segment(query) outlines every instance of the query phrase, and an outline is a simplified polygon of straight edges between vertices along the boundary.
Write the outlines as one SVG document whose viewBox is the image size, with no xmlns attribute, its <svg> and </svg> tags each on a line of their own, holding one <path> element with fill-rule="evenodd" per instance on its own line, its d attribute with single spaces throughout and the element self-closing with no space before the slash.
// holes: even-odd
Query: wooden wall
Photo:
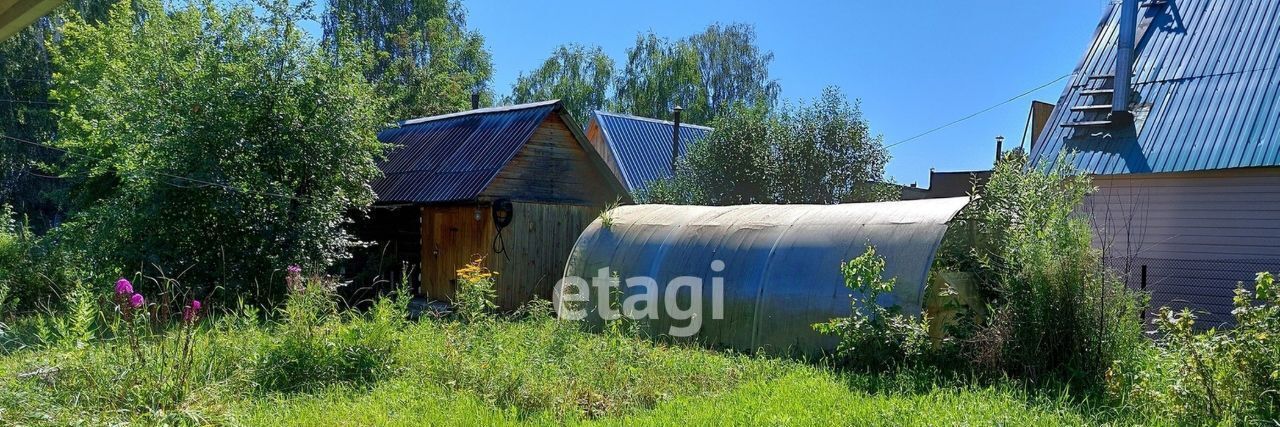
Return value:
<svg viewBox="0 0 1280 427">
<path fill-rule="evenodd" d="M 625 196 L 612 188 L 609 184 L 611 177 L 607 167 L 598 167 L 588 151 L 589 147 L 580 143 L 558 114 L 550 114 L 541 126 L 535 131 L 526 145 L 493 180 L 481 195 L 481 199 L 489 200 L 503 198 L 519 201 L 584 205 L 604 205 Z"/>
<path fill-rule="evenodd" d="M 1141 266 L 1148 266 L 1147 287 L 1152 293 L 1152 306 L 1189 307 L 1200 311 L 1204 326 L 1228 321 L 1232 294 L 1238 282 L 1251 283 L 1256 272 L 1265 270 L 1280 271 L 1280 168 L 1258 168 L 1184 173 L 1095 176 L 1094 183 L 1099 189 L 1086 200 L 1085 209 L 1094 220 L 1096 245 L 1104 250 L 1112 265 L 1123 272 L 1127 269 L 1130 286 L 1141 287 Z"/>
<path fill-rule="evenodd" d="M 552 113 L 535 131 L 520 152 L 504 167 L 475 200 L 447 205 L 422 206 L 422 290 L 430 299 L 451 300 L 456 289 L 456 270 L 478 255 L 485 256 L 488 267 L 497 272 L 497 302 L 503 309 L 510 310 L 536 297 L 550 299 L 552 287 L 563 275 L 563 270 L 572 247 L 581 233 L 607 204 L 620 200 L 628 200 L 625 191 L 581 135 L 571 130 L 559 114 Z M 513 203 L 512 223 L 499 233 L 492 220 L 491 204 L 496 199 L 510 199 Z M 495 248 L 506 248 L 501 254 Z"/>
<path fill-rule="evenodd" d="M 456 289 L 455 271 L 478 254 L 486 257 L 488 267 L 499 273 L 496 283 L 498 305 L 505 310 L 511 310 L 535 297 L 549 299 L 553 285 L 561 278 L 570 252 L 579 235 L 598 215 L 603 206 L 590 206 L 528 202 L 513 202 L 512 224 L 501 230 L 500 246 L 506 246 L 503 253 L 495 253 L 495 236 L 497 231 L 492 220 L 490 206 L 486 204 L 423 207 L 423 237 L 427 243 L 423 250 L 423 291 L 430 299 L 447 300 L 452 298 Z M 481 213 L 481 221 L 474 218 L 478 208 Z"/>
<path fill-rule="evenodd" d="M 626 185 L 625 180 L 617 163 L 617 160 L 611 148 L 605 138 L 604 132 L 597 121 L 591 120 L 586 130 L 586 136 L 591 145 L 602 158 L 611 172 L 616 178 L 620 182 Z"/>
</svg>

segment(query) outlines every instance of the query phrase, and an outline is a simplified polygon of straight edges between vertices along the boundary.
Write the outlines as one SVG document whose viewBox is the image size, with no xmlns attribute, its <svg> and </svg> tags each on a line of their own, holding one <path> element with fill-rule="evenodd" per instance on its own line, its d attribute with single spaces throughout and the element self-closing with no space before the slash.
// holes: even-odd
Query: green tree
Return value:
<svg viewBox="0 0 1280 427">
<path fill-rule="evenodd" d="M 773 54 L 757 47 L 754 27 L 748 24 L 711 24 L 704 32 L 673 42 L 651 33 L 637 37 L 635 45 L 627 51 L 627 59 L 615 82 L 614 109 L 639 116 L 669 119 L 672 108 L 679 104 L 684 110 L 683 119 L 692 123 L 706 123 L 737 103 L 772 106 L 780 91 L 780 85 L 768 76 Z"/>
<path fill-rule="evenodd" d="M 883 200 L 895 198 L 891 186 L 885 185 L 884 170 L 890 157 L 880 136 L 872 135 L 858 105 L 849 102 L 839 88 L 828 86 L 814 103 L 782 108 L 776 120 L 782 123 L 783 133 L 772 145 L 775 157 L 771 187 L 775 192 L 775 201 L 782 203 L 809 203 L 826 204 Z"/>
<path fill-rule="evenodd" d="M 800 203 L 823 204 L 889 200 L 897 197 L 892 186 L 884 182 L 884 170 L 889 158 L 881 138 L 870 134 L 869 127 L 856 104 L 851 104 L 837 87 L 828 87 L 816 101 L 771 110 L 762 105 L 748 106 L 740 104 L 729 109 L 712 122 L 715 131 L 705 140 L 693 145 L 678 164 L 674 178 L 655 183 L 639 197 L 650 202 L 721 205 L 763 203 Z"/>
<path fill-rule="evenodd" d="M 539 68 L 528 74 L 521 73 L 513 86 L 511 94 L 504 100 L 508 103 L 523 103 L 554 99 L 560 99 L 573 116 L 585 123 L 591 111 L 604 108 L 608 99 L 611 81 L 613 77 L 613 62 L 599 46 L 588 48 L 581 45 L 572 44 L 559 46 Z"/>
<path fill-rule="evenodd" d="M 472 93 L 482 94 L 482 102 L 489 103 L 492 97 L 487 89 L 492 73 L 491 56 L 485 49 L 483 35 L 467 29 L 464 8 L 458 0 L 417 0 L 403 1 L 381 0 L 329 0 L 323 19 L 324 43 L 331 52 L 341 41 L 339 35 L 345 34 L 375 51 L 377 60 L 367 73 L 367 78 L 377 86 L 379 94 L 389 100 L 388 118 L 399 119 L 468 110 Z"/>
<path fill-rule="evenodd" d="M 59 136 L 53 143 L 70 153 L 60 172 L 72 182 L 72 219 L 56 231 L 64 255 L 76 261 L 75 266 L 101 274 L 144 269 L 182 275 L 186 284 L 226 287 L 222 297 L 235 299 L 238 291 L 258 288 L 282 291 L 269 274 L 292 262 L 318 268 L 343 256 L 350 240 L 340 227 L 348 210 L 365 208 L 374 198 L 366 183 L 378 174 L 375 162 L 385 148 L 376 138 L 383 106 L 364 76 L 369 61 L 340 36 L 334 50 L 321 49 L 295 23 L 305 18 L 309 5 L 291 6 L 282 0 L 261 3 L 256 7 L 222 7 L 208 1 L 168 10 L 156 0 L 135 0 L 136 12 L 125 6 L 114 7 L 107 21 L 98 27 L 77 20 L 66 24 L 64 40 L 53 52 Z"/>
<path fill-rule="evenodd" d="M 635 46 L 627 50 L 627 59 L 615 80 L 615 94 L 611 108 L 617 111 L 639 116 L 663 119 L 670 119 L 672 108 L 678 105 L 685 109 L 684 120 L 691 123 L 705 123 L 713 117 L 706 105 L 701 75 L 697 66 L 697 54 L 688 43 L 673 43 L 652 33 L 637 37 Z"/>
<path fill-rule="evenodd" d="M 49 140 L 55 134 L 56 128 L 49 97 L 52 75 L 49 53 L 49 44 L 60 39 L 59 11 L 37 21 L 7 40 L 0 42 L 0 135 L 16 139 L 0 138 L 0 203 L 9 203 L 21 215 L 30 219 L 37 230 L 44 230 L 51 226 L 59 212 L 57 200 L 64 187 L 43 165 L 54 162 L 59 158 L 57 152 L 17 141 L 41 142 Z M 105 18 L 106 10 L 117 0 L 78 0 L 69 2 L 60 10 L 74 10 L 87 22 L 96 24 Z"/>
</svg>

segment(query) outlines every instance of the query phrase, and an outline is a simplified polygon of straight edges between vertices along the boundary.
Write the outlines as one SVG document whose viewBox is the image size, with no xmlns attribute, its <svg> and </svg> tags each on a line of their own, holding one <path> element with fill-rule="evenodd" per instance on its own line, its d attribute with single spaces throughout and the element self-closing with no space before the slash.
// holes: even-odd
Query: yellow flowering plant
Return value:
<svg viewBox="0 0 1280 427">
<path fill-rule="evenodd" d="M 458 285 L 454 302 L 455 308 L 459 316 L 466 322 L 473 322 L 487 319 L 496 307 L 494 300 L 496 296 L 495 285 L 495 277 L 499 274 L 485 267 L 485 260 L 483 256 L 476 256 L 472 261 L 456 271 Z"/>
</svg>

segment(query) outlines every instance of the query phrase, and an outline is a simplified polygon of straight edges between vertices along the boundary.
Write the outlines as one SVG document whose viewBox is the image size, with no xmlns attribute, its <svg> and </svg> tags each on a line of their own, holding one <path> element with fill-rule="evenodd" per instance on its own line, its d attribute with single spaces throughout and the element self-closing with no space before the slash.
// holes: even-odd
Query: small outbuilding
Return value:
<svg viewBox="0 0 1280 427">
<path fill-rule="evenodd" d="M 410 254 L 420 260 L 420 291 L 429 299 L 447 301 L 455 297 L 457 270 L 478 255 L 487 258 L 487 266 L 500 273 L 496 278 L 497 302 L 503 309 L 511 309 L 536 297 L 550 298 L 553 285 L 563 274 L 566 257 L 580 233 L 609 204 L 630 201 L 626 191 L 585 138 L 580 127 L 557 100 L 544 102 L 471 110 L 458 113 L 408 120 L 379 134 L 379 140 L 397 146 L 379 166 L 385 175 L 371 184 L 378 198 L 369 228 L 374 240 L 400 241 L 398 257 Z"/>
<path fill-rule="evenodd" d="M 606 268 L 622 283 L 620 300 L 625 301 L 638 293 L 656 294 L 661 299 L 671 292 L 676 300 L 656 302 L 656 316 L 639 322 L 651 336 L 673 335 L 670 331 L 688 326 L 692 320 L 700 325 L 692 339 L 707 345 L 749 351 L 813 353 L 835 347 L 836 339 L 816 333 L 811 325 L 851 314 L 851 298 L 840 268 L 842 262 L 858 257 L 871 245 L 886 262 L 885 277 L 898 281 L 892 294 L 880 295 L 879 305 L 899 305 L 905 313 L 916 314 L 936 308 L 926 292 L 929 283 L 945 281 L 954 288 L 964 288 L 963 275 L 933 270 L 934 260 L 950 222 L 969 201 L 968 197 L 942 199 L 833 205 L 754 205 L 721 207 L 656 205 L 623 206 L 605 213 L 607 220 L 594 221 L 577 241 L 567 264 L 566 277 L 593 278 Z M 600 292 L 591 291 L 585 307 L 588 322 L 600 323 Z M 688 283 L 690 277 L 703 282 L 698 290 L 678 289 L 677 281 Z M 649 278 L 656 283 L 657 289 L 637 285 Z"/>
</svg>

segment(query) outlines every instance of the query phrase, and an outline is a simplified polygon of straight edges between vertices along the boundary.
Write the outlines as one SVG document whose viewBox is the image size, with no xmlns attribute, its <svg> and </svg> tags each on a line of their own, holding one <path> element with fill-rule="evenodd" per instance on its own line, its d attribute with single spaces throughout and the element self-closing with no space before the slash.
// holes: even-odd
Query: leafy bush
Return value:
<svg viewBox="0 0 1280 427">
<path fill-rule="evenodd" d="M 496 307 L 494 300 L 496 296 L 494 276 L 499 274 L 484 267 L 484 257 L 477 257 L 473 261 L 457 271 L 458 283 L 457 291 L 453 302 L 459 316 L 467 322 L 474 322 L 489 319 L 492 312 Z"/>
<path fill-rule="evenodd" d="M 389 300 L 380 300 L 373 309 L 377 315 L 369 318 L 355 315 L 344 315 L 337 310 L 335 285 L 333 281 L 319 277 L 303 278 L 300 269 L 291 266 L 287 280 L 290 293 L 282 311 L 283 319 L 274 338 L 266 345 L 256 371 L 256 381 L 263 390 L 292 392 L 309 390 L 338 383 L 365 384 L 378 379 L 393 371 L 392 356 L 398 344 L 395 334 L 398 323 L 387 306 Z"/>
<path fill-rule="evenodd" d="M 42 296 L 43 292 L 38 290 L 38 267 L 34 260 L 35 239 L 26 224 L 18 221 L 10 205 L 0 204 L 0 322 L 8 314 L 12 313 L 24 302 L 33 302 Z"/>
<path fill-rule="evenodd" d="M 1108 375 L 1110 389 L 1122 403 L 1141 407 L 1144 411 L 1193 423 L 1227 420 L 1243 424 L 1280 420 L 1280 292 L 1271 273 L 1258 273 L 1253 293 L 1240 286 L 1236 292 L 1233 314 L 1237 324 L 1233 329 L 1196 332 L 1194 314 L 1187 310 L 1177 313 L 1164 306 L 1153 321 L 1160 336 L 1157 347 L 1137 363 L 1117 363 Z"/>
<path fill-rule="evenodd" d="M 863 254 L 841 265 L 846 287 L 853 291 L 850 317 L 834 319 L 828 322 L 812 325 L 819 332 L 841 338 L 834 354 L 842 364 L 854 367 L 883 367 L 899 362 L 907 362 L 921 355 L 928 344 L 927 319 L 903 314 L 900 306 L 884 307 L 877 302 L 880 295 L 892 292 L 897 278 L 883 279 L 885 260 L 877 254 L 874 248 L 869 246 Z"/>
<path fill-rule="evenodd" d="M 678 163 L 674 177 L 653 182 L 637 198 L 648 203 L 726 205 L 760 203 L 800 203 L 823 204 L 892 200 L 898 197 L 895 186 L 884 184 L 884 168 L 890 158 L 881 138 L 872 134 L 856 102 L 851 104 L 838 88 L 828 87 L 820 98 L 808 104 L 789 105 L 773 112 L 764 106 L 736 106 L 727 109 L 711 123 L 715 129 L 706 140 L 692 144 L 684 158 Z"/>
<path fill-rule="evenodd" d="M 1114 361 L 1131 357 L 1142 342 L 1138 297 L 1104 268 L 1099 251 L 1092 247 L 1090 220 L 1078 211 L 1092 186 L 1088 176 L 1071 169 L 1069 158 L 1059 158 L 1052 168 L 1034 168 L 1019 154 L 1010 154 L 1000 161 L 985 188 L 950 229 L 938 264 L 944 268 L 976 273 L 979 288 L 993 311 L 971 336 L 958 338 L 969 361 L 980 368 L 1036 379 L 1055 378 L 1097 384 Z"/>
<path fill-rule="evenodd" d="M 53 233 L 70 264 L 82 267 L 98 281 L 125 268 L 183 272 L 184 282 L 208 293 L 217 285 L 225 289 L 215 295 L 271 298 L 284 293 L 279 287 L 261 288 L 275 266 L 295 262 L 310 266 L 325 266 L 345 255 L 350 239 L 341 227 L 348 210 L 365 208 L 374 198 L 367 182 L 378 174 L 375 162 L 385 148 L 376 138 L 385 105 L 365 80 L 363 64 L 369 62 L 349 43 L 338 42 L 333 49 L 319 49 L 297 24 L 310 10 L 274 0 L 254 5 L 225 6 L 208 0 L 175 7 L 157 0 L 115 3 L 107 20 L 95 26 L 70 17 L 62 40 L 52 52 L 57 69 L 52 93 L 58 104 L 58 138 L 51 143 L 71 153 L 57 167 L 70 183 L 68 220 Z"/>
</svg>

